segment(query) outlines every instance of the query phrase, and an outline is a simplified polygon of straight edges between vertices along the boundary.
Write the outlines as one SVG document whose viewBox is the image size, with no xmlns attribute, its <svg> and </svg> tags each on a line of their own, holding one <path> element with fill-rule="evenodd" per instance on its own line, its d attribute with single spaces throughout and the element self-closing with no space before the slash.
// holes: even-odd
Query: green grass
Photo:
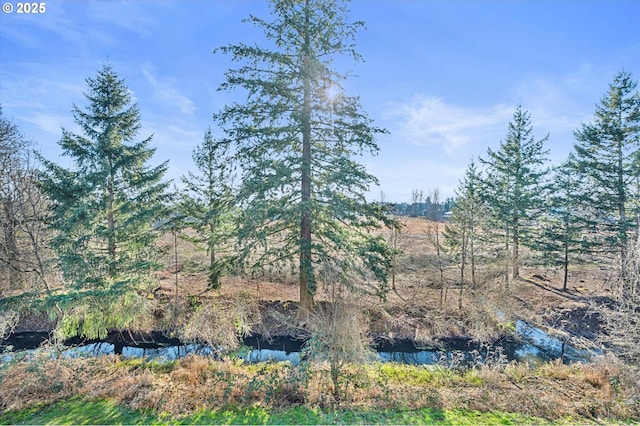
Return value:
<svg viewBox="0 0 640 426">
<path fill-rule="evenodd" d="M 477 411 L 457 409 L 453 410 L 443 410 L 428 408 L 417 410 L 382 410 L 336 411 L 297 407 L 273 412 L 261 407 L 233 408 L 201 412 L 188 417 L 173 418 L 155 413 L 136 411 L 115 404 L 109 400 L 87 401 L 78 398 L 74 398 L 48 405 L 12 412 L 0 413 L 0 424 L 181 424 L 360 424 L 433 424 L 456 425 L 497 424 L 505 425 L 514 424 L 544 424 L 544 420 L 518 414 L 497 412 L 483 413 Z"/>
<path fill-rule="evenodd" d="M 123 359 L 113 364 L 118 368 L 123 368 L 131 371 L 138 370 L 147 370 L 156 373 L 168 373 L 172 371 L 179 362 L 176 360 L 149 360 L 142 358 L 133 358 L 131 359 Z"/>
<path fill-rule="evenodd" d="M 416 386 L 436 386 L 461 380 L 466 380 L 465 375 L 452 369 L 445 368 L 437 366 L 419 366 L 396 363 L 381 363 L 374 364 L 374 368 L 378 370 L 380 374 L 390 382 L 408 384 Z"/>
<path fill-rule="evenodd" d="M 48 405 L 35 407 L 13 412 L 0 413 L 0 424 L 95 424 L 146 424 L 158 422 L 158 417 L 154 415 L 132 410 L 119 406 L 108 400 L 92 401 L 85 401 L 79 398 L 73 398 Z"/>
</svg>

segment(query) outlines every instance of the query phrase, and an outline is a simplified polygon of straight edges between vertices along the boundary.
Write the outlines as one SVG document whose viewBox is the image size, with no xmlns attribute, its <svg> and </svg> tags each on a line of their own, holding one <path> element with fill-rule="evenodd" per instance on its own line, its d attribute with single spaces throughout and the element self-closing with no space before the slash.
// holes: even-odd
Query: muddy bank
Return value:
<svg viewBox="0 0 640 426">
<path fill-rule="evenodd" d="M 452 317 L 438 318 L 436 313 L 414 307 L 407 309 L 392 306 L 388 307 L 376 306 L 378 307 L 363 309 L 362 318 L 369 330 L 369 336 L 378 346 L 390 345 L 396 342 L 411 342 L 417 347 L 467 347 L 471 341 L 480 340 L 465 328 L 465 319 Z M 263 301 L 258 302 L 261 322 L 251 325 L 251 334 L 264 337 L 266 339 L 282 337 L 304 340 L 310 337 L 309 329 L 310 325 L 300 320 L 298 314 L 298 303 L 293 301 Z M 131 341 L 159 341 L 179 335 L 179 329 L 166 327 L 165 313 L 162 309 L 155 312 L 154 326 L 146 330 L 109 330 L 109 339 L 116 343 L 118 338 Z M 30 333 L 43 336 L 43 340 L 49 339 L 57 323 L 45 314 L 23 313 L 13 333 L 28 335 Z M 496 326 L 489 326 L 491 330 L 491 338 L 482 340 L 489 343 L 512 337 Z M 321 302 L 320 307 L 325 308 L 326 303 Z M 442 326 L 446 320 L 448 328 Z"/>
<path fill-rule="evenodd" d="M 502 341 L 517 340 L 515 333 L 515 323 L 488 313 L 482 316 L 467 311 L 451 312 L 440 312 L 413 305 L 400 306 L 396 305 L 377 305 L 362 309 L 362 318 L 369 332 L 369 336 L 378 346 L 391 345 L 401 342 L 409 342 L 417 347 L 427 347 L 468 348 L 472 342 L 491 344 Z M 266 339 L 282 337 L 298 340 L 305 340 L 310 337 L 309 325 L 299 319 L 297 302 L 287 301 L 261 300 L 257 304 L 260 314 L 261 321 L 251 325 L 251 334 L 264 337 Z M 546 318 L 549 322 L 569 328 L 590 340 L 595 340 L 600 331 L 599 316 L 591 314 L 584 305 L 575 304 L 559 310 Z M 161 309 L 155 312 L 154 325 L 145 330 L 130 331 L 126 330 L 110 330 L 110 336 L 124 335 L 120 340 L 143 341 L 157 341 L 168 338 L 176 338 L 180 333 L 180 327 L 167 327 L 166 313 Z M 13 333 L 41 333 L 48 338 L 57 324 L 45 314 L 22 314 Z M 321 302 L 320 307 L 327 309 L 327 302 Z M 117 337 L 110 337 L 115 344 Z"/>
<path fill-rule="evenodd" d="M 168 336 L 165 332 L 157 331 L 112 330 L 102 339 L 85 339 L 76 337 L 63 340 L 62 345 L 70 347 L 104 343 L 113 345 L 115 354 L 122 354 L 122 347 L 132 347 L 142 349 L 153 349 L 176 346 L 185 346 L 191 344 L 173 336 Z M 424 347 L 411 340 L 397 340 L 393 342 L 386 340 L 373 341 L 373 349 L 382 352 L 396 351 L 413 352 L 429 349 L 457 351 L 468 350 L 476 346 L 471 340 L 463 338 L 450 338 L 441 340 L 438 345 L 433 347 Z M 300 352 L 307 340 L 298 337 L 286 336 L 266 336 L 258 334 L 252 334 L 241 340 L 243 344 L 252 347 L 289 352 Z M 0 352 L 10 345 L 12 351 L 19 351 L 35 349 L 50 341 L 51 334 L 45 331 L 16 332 L 0 342 Z M 515 339 L 504 339 L 499 343 L 516 343 Z"/>
</svg>

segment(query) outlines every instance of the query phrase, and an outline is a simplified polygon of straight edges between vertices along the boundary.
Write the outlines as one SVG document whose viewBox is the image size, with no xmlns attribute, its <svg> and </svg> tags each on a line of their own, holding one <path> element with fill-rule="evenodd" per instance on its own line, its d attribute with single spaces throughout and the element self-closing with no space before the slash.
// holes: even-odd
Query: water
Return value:
<svg viewBox="0 0 640 426">
<path fill-rule="evenodd" d="M 519 319 L 516 323 L 516 333 L 523 341 L 508 340 L 500 342 L 492 346 L 481 346 L 465 340 L 450 341 L 444 348 L 417 348 L 412 341 L 403 341 L 378 345 L 376 352 L 379 361 L 419 365 L 439 364 L 449 366 L 467 366 L 482 362 L 504 362 L 514 360 L 536 364 L 560 358 L 565 362 L 587 362 L 594 356 L 594 352 L 576 348 Z M 212 347 L 199 344 L 185 344 L 176 339 L 168 338 L 157 333 L 148 335 L 124 336 L 120 334 L 111 334 L 103 341 L 81 341 L 77 339 L 65 342 L 67 346 L 59 355 L 65 357 L 102 356 L 112 354 L 120 354 L 124 359 L 141 358 L 148 360 L 176 360 L 190 354 L 216 357 L 220 354 Z M 302 349 L 304 342 L 288 338 L 278 338 L 266 340 L 255 337 L 245 339 L 243 349 L 232 355 L 249 363 L 269 361 L 288 361 L 295 365 L 300 363 Z M 37 349 L 48 336 L 46 333 L 18 333 L 5 340 L 0 347 L 0 361 L 6 363 L 18 353 Z"/>
<path fill-rule="evenodd" d="M 525 358 L 528 356 L 543 356 L 547 354 L 553 357 L 552 359 L 556 359 L 560 358 L 567 362 L 587 362 L 592 359 L 598 352 L 585 349 L 579 349 L 557 338 L 551 336 L 543 330 L 533 326 L 521 320 L 516 320 L 516 334 L 522 338 L 525 342 L 522 348 L 518 350 L 518 356 Z"/>
</svg>

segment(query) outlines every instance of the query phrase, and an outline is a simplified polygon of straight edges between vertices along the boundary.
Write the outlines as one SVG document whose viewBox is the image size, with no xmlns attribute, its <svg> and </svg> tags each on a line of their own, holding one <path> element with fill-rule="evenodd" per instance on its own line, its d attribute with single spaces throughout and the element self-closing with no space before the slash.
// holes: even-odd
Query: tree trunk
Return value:
<svg viewBox="0 0 640 426">
<path fill-rule="evenodd" d="M 114 177 L 112 173 L 109 178 L 108 189 L 108 208 L 107 212 L 108 216 L 108 246 L 109 268 L 109 275 L 112 279 L 117 275 L 116 258 L 116 244 L 115 231 L 114 208 L 114 199 L 115 195 L 114 182 Z"/>
<path fill-rule="evenodd" d="M 210 224 L 209 233 L 210 231 L 208 244 L 209 258 L 210 263 L 209 268 L 208 289 L 212 289 L 215 290 L 221 288 L 221 276 L 222 274 L 220 266 L 216 264 L 216 245 L 213 236 L 217 227 L 213 224 Z"/>
<path fill-rule="evenodd" d="M 467 225 L 463 223 L 462 228 L 462 234 L 461 257 L 461 262 L 460 285 L 458 303 L 458 308 L 462 310 L 462 300 L 464 284 L 465 274 L 464 275 L 466 263 L 467 247 Z"/>
<path fill-rule="evenodd" d="M 439 226 L 439 222 L 436 222 L 435 228 L 434 241 L 436 252 L 439 272 L 440 288 L 441 289 L 440 296 L 440 306 L 442 307 L 446 301 L 448 293 L 448 288 L 445 282 L 444 277 L 444 267 L 442 259 L 442 255 L 439 242 L 439 233 L 440 235 Z"/>
<path fill-rule="evenodd" d="M 473 225 L 470 230 L 469 241 L 470 258 L 471 264 L 471 281 L 475 289 L 476 283 L 476 271 L 475 258 L 474 237 L 475 231 Z"/>
<path fill-rule="evenodd" d="M 517 225 L 517 221 L 514 225 L 513 236 L 512 258 L 513 278 L 514 280 L 520 278 L 519 265 L 519 232 Z"/>
<path fill-rule="evenodd" d="M 5 246 L 9 276 L 9 288 L 19 288 L 21 285 L 21 273 L 16 265 L 20 258 L 16 235 L 16 229 L 17 225 L 16 221 L 15 212 L 13 206 L 13 200 L 8 197 L 3 200 L 4 208 L 4 215 L 6 220 L 3 225 L 4 231 Z"/>
<path fill-rule="evenodd" d="M 510 250 L 510 233 L 509 226 L 508 223 L 506 227 L 505 246 L 505 267 L 504 272 L 505 288 L 509 289 L 510 275 L 510 261 L 511 255 Z"/>
<path fill-rule="evenodd" d="M 301 119 L 303 145 L 301 174 L 301 210 L 300 243 L 300 286 L 299 284 L 301 314 L 307 317 L 313 306 L 312 290 L 315 286 L 312 261 L 311 246 L 311 162 L 311 78 L 310 38 L 309 31 L 310 22 L 309 13 L 309 0 L 306 0 L 306 9 L 304 43 L 303 49 L 304 55 L 302 72 L 304 83 L 303 103 L 302 120 Z"/>
<path fill-rule="evenodd" d="M 569 255 L 569 245 L 566 241 L 564 247 L 564 255 L 563 264 L 564 270 L 563 287 L 563 291 L 567 291 L 568 277 Z"/>
<path fill-rule="evenodd" d="M 179 286 L 179 277 L 178 256 L 178 243 L 177 234 L 178 236 L 177 224 L 174 224 L 173 230 L 174 248 L 175 280 L 175 300 L 177 304 Z"/>
<path fill-rule="evenodd" d="M 623 153 L 623 141 L 618 141 L 617 153 L 618 157 L 617 174 L 618 210 L 619 215 L 618 230 L 618 236 L 620 247 L 620 271 L 623 282 L 626 282 L 626 271 L 625 264 L 627 256 L 627 240 L 626 217 L 625 205 L 626 201 L 626 195 L 624 178 Z M 621 117 L 619 122 L 622 122 Z"/>
</svg>

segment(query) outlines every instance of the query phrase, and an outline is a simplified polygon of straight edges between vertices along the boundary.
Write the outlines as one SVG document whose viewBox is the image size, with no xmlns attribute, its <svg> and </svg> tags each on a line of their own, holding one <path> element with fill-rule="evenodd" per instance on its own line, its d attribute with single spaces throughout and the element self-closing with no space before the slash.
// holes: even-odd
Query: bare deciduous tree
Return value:
<svg viewBox="0 0 640 426">
<path fill-rule="evenodd" d="M 602 303 L 595 306 L 595 310 L 599 313 L 603 321 L 606 332 L 603 337 L 606 342 L 613 345 L 618 353 L 629 360 L 637 362 L 640 358 L 640 317 L 640 230 L 636 229 L 635 235 L 629 239 L 625 252 L 626 256 L 623 265 L 624 271 L 614 285 L 616 301 L 611 303 Z"/>
<path fill-rule="evenodd" d="M 50 262 L 50 257 L 46 252 L 47 229 L 43 219 L 46 209 L 46 199 L 36 186 L 35 168 L 29 154 L 31 143 L 27 140 L 14 123 L 4 117 L 0 108 L 0 225 L 1 229 L 0 242 L 0 274 L 5 274 L 9 290 L 31 290 L 43 287 L 47 291 L 51 290 L 47 280 L 47 266 Z"/>
<path fill-rule="evenodd" d="M 444 241 L 441 235 L 441 222 L 439 193 L 439 189 L 435 188 L 430 193 L 429 197 L 431 202 L 427 214 L 428 219 L 432 221 L 432 225 L 430 230 L 427 235 L 429 241 L 436 251 L 436 258 L 439 275 L 440 297 L 440 306 L 442 307 L 446 303 L 448 288 L 444 275 L 446 263 L 446 254 L 443 245 Z"/>
</svg>

